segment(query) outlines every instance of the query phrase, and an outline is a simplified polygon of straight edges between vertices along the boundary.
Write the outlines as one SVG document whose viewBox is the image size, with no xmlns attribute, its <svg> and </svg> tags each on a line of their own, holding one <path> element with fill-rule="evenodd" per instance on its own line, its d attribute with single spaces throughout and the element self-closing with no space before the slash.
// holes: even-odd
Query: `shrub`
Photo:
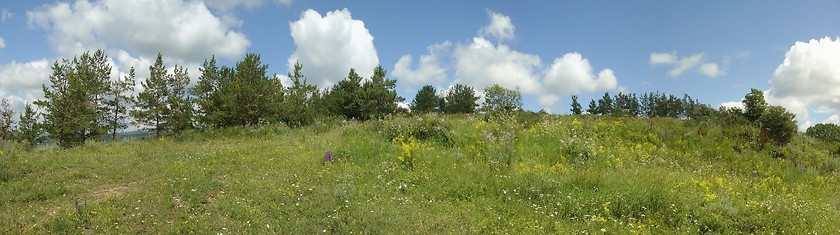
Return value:
<svg viewBox="0 0 840 235">
<path fill-rule="evenodd" d="M 795 115 L 789 112 L 781 106 L 769 106 L 762 116 L 759 117 L 758 122 L 762 130 L 762 132 L 768 134 L 770 139 L 780 146 L 790 142 L 797 129 L 795 118 Z"/>
<path fill-rule="evenodd" d="M 429 114 L 417 116 L 416 118 L 398 118 L 387 120 L 382 122 L 382 130 L 388 139 L 391 140 L 398 137 L 403 137 L 405 138 L 412 137 L 419 140 L 433 139 L 441 142 L 442 143 L 449 143 L 451 142 L 449 134 L 450 127 L 444 123 L 444 117 L 435 113 L 429 113 Z"/>
</svg>

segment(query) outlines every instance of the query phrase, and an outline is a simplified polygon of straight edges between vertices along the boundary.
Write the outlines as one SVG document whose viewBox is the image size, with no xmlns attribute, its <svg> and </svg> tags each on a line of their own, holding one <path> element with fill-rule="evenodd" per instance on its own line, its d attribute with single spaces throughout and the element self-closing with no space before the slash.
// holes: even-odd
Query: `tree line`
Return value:
<svg viewBox="0 0 840 235">
<path fill-rule="evenodd" d="M 156 137 L 178 135 L 185 131 L 194 129 L 201 130 L 283 123 L 292 127 L 300 127 L 313 123 L 318 117 L 333 116 L 358 120 L 378 119 L 400 112 L 409 112 L 396 104 L 406 100 L 395 93 L 396 81 L 387 77 L 387 72 L 381 65 L 374 68 L 372 76 L 366 80 L 351 68 L 347 76 L 331 87 L 322 89 L 308 82 L 302 71 L 303 65 L 296 63 L 292 72 L 288 73 L 291 84 L 285 87 L 277 76 L 267 76 L 268 65 L 262 63 L 258 54 L 248 54 L 233 66 L 217 66 L 215 56 L 205 61 L 199 69 L 200 76 L 194 86 L 190 87 L 190 77 L 186 68 L 176 65 L 169 71 L 163 64 L 163 54 L 158 54 L 154 64 L 149 67 L 150 76 L 139 84 L 144 89 L 134 96 L 136 81 L 134 66 L 124 77 L 111 79 L 112 69 L 103 50 L 53 62 L 49 85 L 43 84 L 44 98 L 26 106 L 24 112 L 20 114 L 18 126 L 14 128 L 13 114 L 6 99 L 0 103 L 0 140 L 16 139 L 34 146 L 48 138 L 54 140 L 59 147 L 66 148 L 82 145 L 91 139 L 116 138 L 117 133 L 132 125 L 153 133 Z M 795 127 L 794 116 L 782 108 L 767 107 L 759 91 L 754 90 L 744 98 L 746 110 L 721 108 L 716 110 L 687 95 L 680 97 L 657 92 L 639 95 L 620 93 L 614 96 L 606 93 L 598 100 L 591 100 L 585 113 L 596 115 L 647 117 L 697 118 L 728 114 L 730 121 L 748 120 L 755 123 L 765 112 L 775 115 L 784 128 Z M 479 107 L 479 97 L 473 87 L 462 84 L 456 84 L 443 91 L 438 91 L 431 85 L 422 86 L 409 105 L 411 113 L 439 112 L 448 114 L 481 112 L 495 118 L 522 111 L 522 98 L 518 89 L 509 89 L 496 85 L 483 89 L 485 100 Z M 584 109 L 573 94 L 570 112 L 576 115 L 584 114 Z M 770 128 L 769 123 L 762 126 Z"/>
</svg>

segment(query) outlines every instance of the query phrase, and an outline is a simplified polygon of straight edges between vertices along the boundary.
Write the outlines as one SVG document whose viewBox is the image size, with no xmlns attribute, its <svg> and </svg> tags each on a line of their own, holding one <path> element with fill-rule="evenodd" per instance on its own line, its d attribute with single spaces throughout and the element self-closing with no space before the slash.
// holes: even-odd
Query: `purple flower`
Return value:
<svg viewBox="0 0 840 235">
<path fill-rule="evenodd" d="M 326 151 L 325 155 L 324 153 L 323 161 L 326 163 L 331 162 L 333 160 L 332 155 L 330 151 Z"/>
</svg>

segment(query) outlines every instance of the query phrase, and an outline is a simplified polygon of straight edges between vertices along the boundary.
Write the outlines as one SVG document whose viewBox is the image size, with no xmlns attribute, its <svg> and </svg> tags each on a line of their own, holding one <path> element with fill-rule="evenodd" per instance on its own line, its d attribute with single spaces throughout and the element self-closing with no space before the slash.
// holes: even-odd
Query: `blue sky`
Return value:
<svg viewBox="0 0 840 235">
<path fill-rule="evenodd" d="M 40 84 L 48 81 L 49 65 L 57 59 L 71 57 L 87 50 L 105 49 L 113 61 L 115 78 L 133 66 L 138 67 L 140 81 L 148 74 L 147 68 L 156 53 L 161 51 L 169 65 L 187 66 L 194 78 L 203 59 L 215 54 L 223 65 L 231 65 L 248 53 L 258 53 L 269 66 L 269 73 L 286 74 L 290 61 L 302 61 L 306 76 L 322 88 L 343 78 L 351 66 L 364 75 L 369 75 L 374 65 L 381 64 L 398 83 L 397 91 L 410 102 L 419 87 L 428 83 L 444 90 L 455 82 L 473 85 L 478 90 L 495 83 L 511 88 L 519 87 L 524 95 L 526 108 L 534 111 L 544 108 L 554 113 L 568 113 L 570 95 L 579 95 L 583 104 L 608 92 L 614 94 L 620 91 L 639 93 L 659 91 L 677 95 L 688 94 L 712 106 L 736 104 L 752 88 L 764 90 L 770 104 L 781 105 L 796 113 L 802 128 L 821 122 L 840 123 L 840 1 L 495 1 L 401 1 L 199 0 L 121 1 L 114 0 L 32 1 L 0 0 L 0 96 L 10 99 L 15 110 L 21 110 L 24 103 L 41 97 Z"/>
</svg>

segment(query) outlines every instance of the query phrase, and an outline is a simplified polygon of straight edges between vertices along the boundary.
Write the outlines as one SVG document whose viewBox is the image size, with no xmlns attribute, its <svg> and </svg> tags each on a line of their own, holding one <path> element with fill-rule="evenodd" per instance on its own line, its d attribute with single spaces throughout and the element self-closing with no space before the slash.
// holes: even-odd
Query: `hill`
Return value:
<svg viewBox="0 0 840 235">
<path fill-rule="evenodd" d="M 176 138 L 147 139 L 129 138 L 113 142 L 96 142 L 66 150 L 46 146 L 29 151 L 17 145 L 4 144 L 0 160 L 0 233 L 270 233 L 450 233 L 736 233 L 840 233 L 840 199 L 837 195 L 840 176 L 840 157 L 830 151 L 831 145 L 798 133 L 788 145 L 780 147 L 758 141 L 754 128 L 744 125 L 725 126 L 711 122 L 665 118 L 624 118 L 585 116 L 522 115 L 501 121 L 485 121 L 481 115 L 428 115 L 363 122 L 324 119 L 303 128 L 291 129 L 281 125 L 186 134 Z M 328 150 L 333 161 L 323 161 Z"/>
</svg>

